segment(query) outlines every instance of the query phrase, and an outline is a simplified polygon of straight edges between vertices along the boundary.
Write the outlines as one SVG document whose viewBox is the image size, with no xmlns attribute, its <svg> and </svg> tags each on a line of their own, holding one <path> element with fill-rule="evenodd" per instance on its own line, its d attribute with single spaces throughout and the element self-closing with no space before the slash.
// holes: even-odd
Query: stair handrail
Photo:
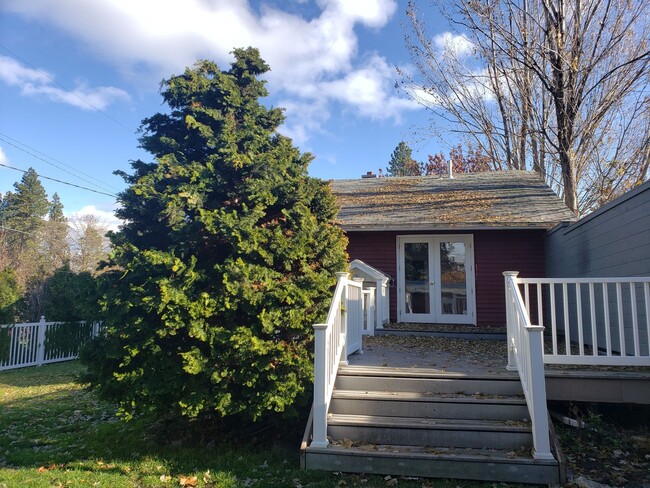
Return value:
<svg viewBox="0 0 650 488">
<path fill-rule="evenodd" d="M 533 439 L 533 455 L 535 459 L 554 460 L 550 447 L 550 442 L 545 377 L 543 355 L 543 335 L 544 327 L 540 325 L 532 325 L 524 302 L 520 292 L 517 277 L 519 272 L 513 271 L 507 271 L 503 273 L 505 280 L 508 363 L 507 369 L 518 372 L 531 418 Z"/>
<path fill-rule="evenodd" d="M 311 447 L 327 447 L 329 443 L 327 439 L 327 415 L 338 368 L 340 363 L 346 361 L 346 337 L 347 329 L 346 302 L 347 288 L 350 284 L 355 285 L 355 283 L 348 279 L 349 274 L 345 272 L 338 272 L 336 287 L 328 313 L 326 322 L 313 325 L 315 333 L 314 368 L 313 433 Z"/>
</svg>

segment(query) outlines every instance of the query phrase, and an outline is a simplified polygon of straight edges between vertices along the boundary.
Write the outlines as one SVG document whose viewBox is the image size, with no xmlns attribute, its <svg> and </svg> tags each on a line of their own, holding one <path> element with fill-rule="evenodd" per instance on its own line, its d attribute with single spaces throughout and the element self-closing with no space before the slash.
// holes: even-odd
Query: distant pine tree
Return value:
<svg viewBox="0 0 650 488">
<path fill-rule="evenodd" d="M 402 141 L 398 145 L 393 152 L 390 160 L 386 169 L 388 176 L 418 176 L 422 174 L 421 165 L 412 158 L 412 150 L 406 143 Z"/>
</svg>

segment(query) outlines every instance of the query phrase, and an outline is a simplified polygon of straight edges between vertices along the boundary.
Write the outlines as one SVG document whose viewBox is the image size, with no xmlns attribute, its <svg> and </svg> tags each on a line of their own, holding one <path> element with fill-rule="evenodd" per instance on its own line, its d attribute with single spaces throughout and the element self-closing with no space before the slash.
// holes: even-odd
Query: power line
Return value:
<svg viewBox="0 0 650 488">
<path fill-rule="evenodd" d="M 0 230 L 6 231 L 10 231 L 27 235 L 33 236 L 37 235 L 31 232 L 27 232 L 15 229 L 5 227 L 0 225 Z"/>
<path fill-rule="evenodd" d="M 9 136 L 0 132 L 0 140 L 31 156 L 59 169 L 62 171 L 103 190 L 110 191 L 105 187 L 81 177 L 37 155 L 19 146 L 21 145 L 30 149 L 31 150 L 41 154 L 46 157 L 58 162 L 73 169 L 72 167 L 56 159 Z M 97 181 L 95 178 L 76 169 L 77 172 Z M 13 143 L 4 138 L 10 139 L 16 143 Z M 118 189 L 109 185 L 114 189 Z"/>
<path fill-rule="evenodd" d="M 42 178 L 53 181 L 73 187 L 93 192 L 99 194 L 105 195 L 117 198 L 117 195 L 111 193 L 103 192 L 71 183 L 61 180 L 55 178 L 49 177 L 39 174 L 39 178 Z M 28 171 L 1 163 L 0 162 L 0 166 L 4 167 L 24 173 L 27 173 Z"/>
<path fill-rule="evenodd" d="M 83 102 L 95 110 L 101 113 L 109 119 L 129 132 L 129 133 L 134 134 L 134 130 L 128 127 L 118 120 L 100 108 L 96 106 L 78 94 L 72 91 L 53 78 L 46 72 L 43 71 L 26 60 L 10 49 L 0 43 L 0 48 L 4 49 L 7 52 L 47 78 L 53 83 Z"/>
</svg>

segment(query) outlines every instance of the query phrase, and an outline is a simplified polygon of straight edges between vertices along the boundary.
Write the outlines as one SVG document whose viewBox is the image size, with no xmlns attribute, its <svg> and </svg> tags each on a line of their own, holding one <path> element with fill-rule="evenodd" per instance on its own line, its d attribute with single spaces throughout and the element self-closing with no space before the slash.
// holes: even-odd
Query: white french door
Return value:
<svg viewBox="0 0 650 488">
<path fill-rule="evenodd" d="M 398 322 L 465 324 L 475 324 L 474 262 L 473 249 L 473 235 L 437 235 L 435 236 L 398 236 Z"/>
</svg>

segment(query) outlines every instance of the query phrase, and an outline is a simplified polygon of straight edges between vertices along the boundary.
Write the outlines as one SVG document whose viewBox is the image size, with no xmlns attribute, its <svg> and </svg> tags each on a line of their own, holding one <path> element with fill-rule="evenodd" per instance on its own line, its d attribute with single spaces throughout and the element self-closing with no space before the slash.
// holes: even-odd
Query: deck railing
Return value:
<svg viewBox="0 0 650 488">
<path fill-rule="evenodd" d="M 505 279 L 508 346 L 508 369 L 518 371 L 531 418 L 533 438 L 534 455 L 535 459 L 553 459 L 550 447 L 548 416 L 546 401 L 546 390 L 543 359 L 543 343 L 542 336 L 544 327 L 537 325 L 532 325 L 517 283 L 517 272 L 504 272 Z"/>
<path fill-rule="evenodd" d="M 326 323 L 314 324 L 315 336 L 313 425 L 312 447 L 327 447 L 327 415 L 339 364 L 346 364 L 348 355 L 361 349 L 364 318 L 364 306 L 362 280 L 357 279 L 353 280 L 348 279 L 348 272 L 337 273 L 337 283 L 332 301 L 329 310 Z"/>
<path fill-rule="evenodd" d="M 99 333 L 99 323 L 94 323 L 82 321 L 69 323 L 57 322 L 46 322 L 42 316 L 39 322 L 8 325 L 0 325 L 0 371 L 24 367 L 58 362 L 76 359 L 82 345 Z"/>
<path fill-rule="evenodd" d="M 585 365 L 650 366 L 650 277 L 602 278 L 518 278 L 518 272 L 504 272 L 505 279 L 508 344 L 508 370 L 518 370 L 531 416 L 536 458 L 549 455 L 544 364 Z"/>
<path fill-rule="evenodd" d="M 650 277 L 627 278 L 545 278 L 522 278 L 516 280 L 523 292 L 524 305 L 528 315 L 536 317 L 536 323 L 546 326 L 544 363 L 550 364 L 641 366 L 650 366 Z"/>
</svg>

